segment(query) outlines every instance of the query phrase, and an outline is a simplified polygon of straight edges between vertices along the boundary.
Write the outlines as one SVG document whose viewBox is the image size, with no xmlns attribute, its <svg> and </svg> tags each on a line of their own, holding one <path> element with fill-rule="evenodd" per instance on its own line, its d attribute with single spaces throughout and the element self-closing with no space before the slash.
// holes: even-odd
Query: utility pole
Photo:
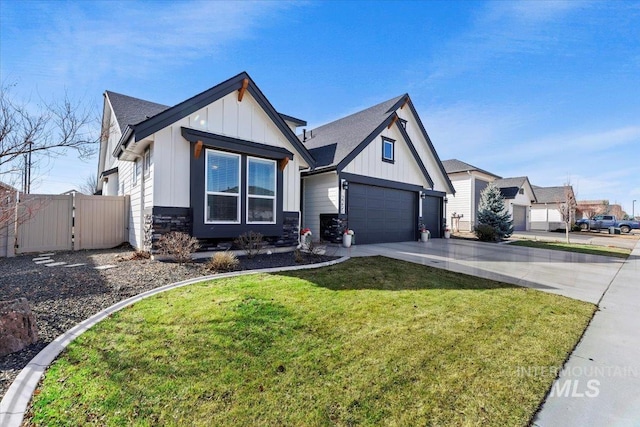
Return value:
<svg viewBox="0 0 640 427">
<path fill-rule="evenodd" d="M 32 157 L 32 146 L 33 142 L 28 140 L 28 151 L 24 155 L 24 161 L 25 167 L 23 175 L 23 193 L 30 194 L 31 175 Z"/>
</svg>

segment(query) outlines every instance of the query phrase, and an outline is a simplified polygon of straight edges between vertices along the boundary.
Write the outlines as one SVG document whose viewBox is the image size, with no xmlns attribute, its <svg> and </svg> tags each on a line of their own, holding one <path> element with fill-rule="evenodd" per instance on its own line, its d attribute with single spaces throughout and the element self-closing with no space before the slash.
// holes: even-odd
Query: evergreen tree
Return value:
<svg viewBox="0 0 640 427">
<path fill-rule="evenodd" d="M 478 218 L 479 224 L 491 227 L 494 231 L 496 240 L 509 237 L 513 232 L 513 228 L 511 216 L 506 208 L 505 201 L 499 189 L 494 183 L 490 183 L 481 193 L 478 209 Z"/>
</svg>

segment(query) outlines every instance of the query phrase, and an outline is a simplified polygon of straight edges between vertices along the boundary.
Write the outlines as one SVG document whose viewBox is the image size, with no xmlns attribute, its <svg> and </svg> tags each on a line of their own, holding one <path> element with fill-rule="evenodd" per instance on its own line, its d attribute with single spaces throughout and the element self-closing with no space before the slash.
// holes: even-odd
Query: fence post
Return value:
<svg viewBox="0 0 640 427">
<path fill-rule="evenodd" d="M 13 213 L 13 221 L 11 221 L 7 224 L 7 228 L 6 257 L 15 257 L 15 247 L 17 243 L 16 238 L 16 230 L 18 219 L 18 197 L 16 197 L 15 202 L 15 207 Z"/>
</svg>

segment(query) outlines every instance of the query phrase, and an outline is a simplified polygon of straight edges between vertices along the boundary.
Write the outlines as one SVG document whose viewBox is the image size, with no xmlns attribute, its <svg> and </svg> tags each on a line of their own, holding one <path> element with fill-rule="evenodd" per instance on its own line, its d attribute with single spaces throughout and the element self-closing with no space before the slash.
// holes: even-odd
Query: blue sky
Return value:
<svg viewBox="0 0 640 427">
<path fill-rule="evenodd" d="M 217 2 L 211 1 L 143 2 L 48 2 L 3 0 L 0 4 L 0 71 L 3 84 L 16 84 L 11 93 L 23 99 L 56 98 L 64 94 L 92 105 L 99 114 L 105 89 L 172 106 L 242 71 L 248 71 L 278 111 L 307 120 L 310 129 L 408 91 L 442 160 L 456 158 L 505 177 L 526 175 L 534 185 L 555 186 L 570 180 L 580 199 L 609 199 L 630 213 L 633 198 L 640 213 L 640 2 L 541 1 L 525 2 L 441 1 L 419 2 Z M 39 192 L 61 192 L 76 186 L 97 169 L 97 159 L 82 163 L 72 152 L 43 166 L 33 187 Z"/>
</svg>

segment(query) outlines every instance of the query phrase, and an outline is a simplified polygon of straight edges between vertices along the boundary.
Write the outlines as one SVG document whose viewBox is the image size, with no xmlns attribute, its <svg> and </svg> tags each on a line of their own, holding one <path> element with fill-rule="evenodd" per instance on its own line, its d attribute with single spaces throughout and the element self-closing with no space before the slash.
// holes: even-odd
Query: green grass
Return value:
<svg viewBox="0 0 640 427">
<path fill-rule="evenodd" d="M 51 367 L 33 401 L 31 423 L 38 425 L 201 425 L 206 426 L 341 425 L 527 425 L 555 378 L 548 375 L 525 375 L 522 370 L 532 367 L 560 367 L 579 339 L 595 309 L 594 305 L 542 292 L 380 257 L 354 259 L 331 267 L 272 275 L 263 274 L 225 279 L 180 288 L 142 301 L 102 322 L 74 341 Z"/>
<path fill-rule="evenodd" d="M 590 254 L 614 257 L 626 259 L 630 254 L 632 250 L 609 246 L 599 246 L 580 244 L 556 242 L 550 242 L 527 240 L 518 240 L 511 243 L 511 245 L 554 250 Z"/>
</svg>

